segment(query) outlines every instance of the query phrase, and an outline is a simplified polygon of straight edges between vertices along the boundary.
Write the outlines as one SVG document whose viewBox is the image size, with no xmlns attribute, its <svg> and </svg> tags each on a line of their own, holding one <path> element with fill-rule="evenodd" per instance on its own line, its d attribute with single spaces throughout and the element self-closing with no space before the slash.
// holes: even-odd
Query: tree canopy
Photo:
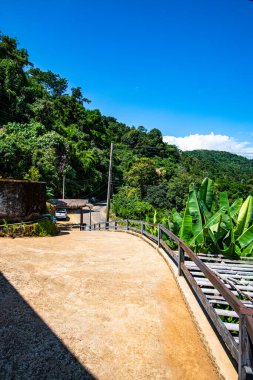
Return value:
<svg viewBox="0 0 253 380">
<path fill-rule="evenodd" d="M 136 215 L 153 212 L 154 208 L 161 210 L 172 210 L 175 206 L 179 211 L 184 208 L 188 193 L 189 185 L 193 182 L 198 186 L 207 175 L 215 181 L 217 191 L 226 191 L 231 200 L 253 194 L 253 160 L 223 152 L 205 151 L 181 152 L 177 147 L 163 142 L 162 133 L 156 127 L 149 131 L 143 126 L 129 126 L 120 122 L 114 116 L 105 116 L 97 109 L 87 109 L 86 105 L 89 101 L 79 86 L 70 89 L 68 80 L 57 73 L 41 70 L 30 62 L 28 52 L 18 46 L 17 40 L 8 36 L 0 35 L 0 176 L 4 178 L 30 179 L 46 181 L 48 194 L 57 197 L 61 195 L 63 173 L 66 177 L 66 197 L 84 197 L 95 196 L 103 199 L 106 195 L 110 142 L 114 143 L 113 175 L 114 201 L 120 216 L 124 214 L 123 208 L 128 207 L 128 214 Z M 119 208 L 119 201 L 126 206 Z"/>
</svg>

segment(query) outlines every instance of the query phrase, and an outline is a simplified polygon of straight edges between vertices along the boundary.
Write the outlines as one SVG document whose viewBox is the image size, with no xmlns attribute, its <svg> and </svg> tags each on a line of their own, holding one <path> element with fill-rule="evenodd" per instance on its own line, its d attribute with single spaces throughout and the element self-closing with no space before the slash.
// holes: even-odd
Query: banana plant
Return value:
<svg viewBox="0 0 253 380">
<path fill-rule="evenodd" d="M 213 181 L 208 178 L 205 178 L 202 183 L 198 193 L 193 185 L 190 185 L 188 198 L 185 209 L 179 236 L 187 243 L 193 247 L 201 246 L 204 241 L 204 231 L 203 227 L 206 222 L 210 219 L 211 213 L 211 209 L 213 209 L 214 198 L 213 185 Z"/>
<path fill-rule="evenodd" d="M 216 210 L 216 196 L 213 190 L 213 182 L 207 178 L 203 181 L 198 193 L 192 184 L 190 187 L 188 199 L 181 224 L 179 235 L 194 251 L 198 251 L 224 254 L 225 256 L 234 257 L 249 255 L 253 255 L 253 200 L 252 195 L 248 197 L 242 205 L 242 199 L 237 199 L 230 207 L 226 191 L 219 194 L 218 210 Z"/>
</svg>

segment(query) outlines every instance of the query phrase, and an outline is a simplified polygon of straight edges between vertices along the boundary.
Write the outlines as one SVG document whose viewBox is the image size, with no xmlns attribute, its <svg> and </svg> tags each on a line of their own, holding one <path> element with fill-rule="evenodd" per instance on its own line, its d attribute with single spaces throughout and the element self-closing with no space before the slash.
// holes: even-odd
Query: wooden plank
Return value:
<svg viewBox="0 0 253 380">
<path fill-rule="evenodd" d="M 229 306 L 229 304 L 225 301 L 223 297 L 208 295 L 206 295 L 207 298 L 211 305 L 212 304 L 217 304 Z M 253 309 L 253 304 L 245 301 L 242 301 L 244 305 L 248 308 L 249 308 Z"/>
<path fill-rule="evenodd" d="M 210 304 L 213 305 L 218 305 L 216 304 L 221 305 L 229 306 L 229 304 L 228 304 L 226 300 L 225 302 L 223 298 L 223 300 L 213 299 L 209 299 L 209 297 L 207 297 Z"/>
<path fill-rule="evenodd" d="M 201 291 L 205 294 L 209 294 L 220 295 L 219 291 L 217 289 L 213 288 L 201 288 Z M 229 291 L 234 295 L 236 296 L 237 294 L 238 296 L 238 292 L 234 290 Z M 233 309 L 232 305 L 231 306 Z"/>
<path fill-rule="evenodd" d="M 219 309 L 215 308 L 216 313 L 220 316 L 232 317 L 239 318 L 238 314 L 234 311 L 230 310 Z"/>
<path fill-rule="evenodd" d="M 252 318 L 242 313 L 240 317 L 239 346 L 239 350 L 238 373 L 238 380 L 247 380 L 251 378 L 250 372 L 252 373 L 253 360 L 252 353 L 252 337 L 253 339 L 252 332 Z M 249 331 L 246 330 L 249 328 Z"/>
<path fill-rule="evenodd" d="M 234 267 L 230 266 L 216 265 L 206 264 L 204 263 L 207 267 L 213 270 L 227 271 L 232 272 L 238 272 L 243 274 L 248 273 L 253 274 L 253 266 L 249 267 L 245 267 L 241 266 L 240 267 L 236 266 Z M 187 265 L 187 267 L 191 269 L 192 270 L 199 270 L 198 266 L 194 265 L 191 261 L 186 261 Z"/>
<path fill-rule="evenodd" d="M 182 271 L 181 266 L 184 262 L 185 261 L 184 252 L 183 248 L 179 245 L 178 258 L 178 275 L 180 276 L 182 275 Z"/>
<path fill-rule="evenodd" d="M 220 295 L 219 291 L 217 289 L 213 288 L 201 288 L 201 291 L 205 294 L 211 294 Z"/>
<path fill-rule="evenodd" d="M 246 278 L 248 277 L 252 277 L 253 273 L 253 272 L 248 272 L 232 271 L 228 269 L 224 270 L 220 269 L 218 270 L 210 269 L 215 272 L 220 276 L 222 275 L 241 276 L 242 276 Z M 192 267 L 187 265 L 187 266 L 191 272 L 199 273 L 203 272 L 198 268 L 196 267 Z"/>
<path fill-rule="evenodd" d="M 239 332 L 239 322 L 238 324 L 234 323 L 224 323 L 224 324 L 229 331 L 235 331 Z"/>
<path fill-rule="evenodd" d="M 239 284 L 235 284 L 236 288 L 240 289 L 238 290 L 250 291 L 248 292 L 253 291 L 253 287 L 249 285 L 249 286 Z M 199 280 L 197 277 L 196 282 L 197 282 L 199 286 L 212 286 L 212 284 L 209 280 L 205 279 L 207 280 Z M 230 290 L 232 288 L 231 285 L 225 284 Z M 194 276 L 193 276 L 194 278 L 196 277 Z"/>
<path fill-rule="evenodd" d="M 253 280 L 253 275 L 251 276 L 240 275 L 232 273 L 228 274 L 224 274 L 218 273 L 219 277 L 222 279 L 227 279 L 233 278 L 231 279 L 239 280 L 244 283 L 248 283 L 252 286 L 253 285 L 253 281 L 251 281 L 249 280 Z M 200 271 L 194 271 L 190 270 L 190 271 L 194 277 L 205 278 L 206 278 L 204 274 Z"/>
<path fill-rule="evenodd" d="M 216 313 L 214 309 L 210 304 L 206 298 L 202 291 L 199 287 L 184 263 L 182 265 L 182 269 L 184 274 L 188 281 L 191 287 L 194 291 L 196 295 L 206 311 L 208 316 L 210 317 L 216 329 L 221 336 L 224 342 L 228 348 L 231 353 L 231 354 L 238 362 L 238 349 L 237 345 L 232 336 L 220 318 Z"/>
<path fill-rule="evenodd" d="M 210 256 L 206 257 L 206 256 L 199 254 L 196 255 L 201 258 L 202 261 L 213 262 L 215 262 L 220 263 L 220 262 L 228 264 L 233 263 L 231 264 L 236 264 L 241 265 L 241 264 L 245 265 L 245 264 L 249 265 L 253 264 L 252 261 L 246 262 L 248 261 L 242 260 L 236 260 L 226 259 L 218 257 L 212 256 L 214 257 Z M 252 259 L 253 261 L 253 258 Z"/>
<path fill-rule="evenodd" d="M 252 270 L 253 268 L 253 263 L 247 264 L 226 263 L 222 262 L 205 262 L 205 264 L 209 267 L 214 267 L 226 269 L 228 268 L 237 269 L 247 269 Z M 195 266 L 197 264 L 191 260 L 189 260 L 186 262 L 190 265 Z M 203 262 L 202 259 L 201 262 Z M 197 255 L 196 257 L 198 257 Z"/>
</svg>

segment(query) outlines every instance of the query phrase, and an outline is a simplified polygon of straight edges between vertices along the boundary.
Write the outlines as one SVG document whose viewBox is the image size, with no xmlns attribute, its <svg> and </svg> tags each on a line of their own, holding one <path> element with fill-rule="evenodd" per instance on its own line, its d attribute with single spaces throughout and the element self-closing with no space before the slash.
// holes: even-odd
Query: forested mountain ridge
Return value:
<svg viewBox="0 0 253 380">
<path fill-rule="evenodd" d="M 197 159 L 201 163 L 200 172 L 203 178 L 207 176 L 214 179 L 220 191 L 228 190 L 230 196 L 234 199 L 242 195 L 246 196 L 250 194 L 252 195 L 253 175 L 253 159 L 248 159 L 245 157 L 223 151 L 205 150 L 195 150 L 188 152 L 184 152 L 185 156 Z M 230 178 L 230 182 L 228 185 L 228 178 Z"/>
<path fill-rule="evenodd" d="M 245 158 L 224 152 L 206 151 L 181 152 L 177 147 L 164 143 L 161 132 L 155 128 L 149 131 L 142 126 L 135 128 L 119 122 L 113 117 L 102 115 L 100 111 L 87 109 L 85 105 L 89 100 L 84 97 L 80 87 L 68 89 L 68 80 L 50 71 L 43 71 L 33 66 L 25 49 L 20 49 L 15 39 L 2 35 L 0 39 L 0 176 L 4 178 L 22 178 L 47 181 L 48 196 L 61 196 L 62 176 L 66 175 L 66 197 L 83 197 L 96 196 L 101 198 L 106 196 L 108 165 L 110 142 L 114 143 L 113 177 L 114 199 L 115 205 L 119 204 L 141 215 L 156 208 L 169 210 L 175 207 L 181 211 L 184 206 L 190 183 L 200 184 L 204 177 L 208 176 L 215 180 L 218 191 L 227 190 L 230 198 L 243 197 L 253 193 L 253 161 Z"/>
</svg>

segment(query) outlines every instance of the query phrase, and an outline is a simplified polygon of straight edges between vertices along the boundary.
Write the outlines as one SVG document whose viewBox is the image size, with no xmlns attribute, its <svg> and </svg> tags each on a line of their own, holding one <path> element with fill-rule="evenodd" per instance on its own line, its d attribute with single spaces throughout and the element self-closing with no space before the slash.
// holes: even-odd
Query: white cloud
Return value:
<svg viewBox="0 0 253 380">
<path fill-rule="evenodd" d="M 185 151 L 189 151 L 197 149 L 215 150 L 224 151 L 241 155 L 245 156 L 249 158 L 253 158 L 253 148 L 252 144 L 246 141 L 239 141 L 233 137 L 219 134 L 215 134 L 212 132 L 209 134 L 192 134 L 184 137 L 164 136 L 163 139 L 166 142 L 170 144 L 177 145 L 181 150 Z"/>
</svg>

